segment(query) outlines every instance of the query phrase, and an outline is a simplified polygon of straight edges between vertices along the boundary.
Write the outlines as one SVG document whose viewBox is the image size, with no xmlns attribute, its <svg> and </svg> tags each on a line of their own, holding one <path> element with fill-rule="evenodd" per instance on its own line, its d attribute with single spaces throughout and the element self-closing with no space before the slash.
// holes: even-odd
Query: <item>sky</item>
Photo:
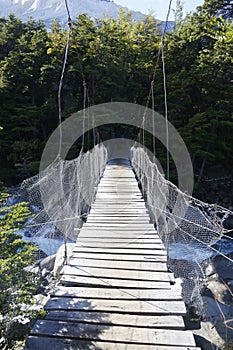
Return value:
<svg viewBox="0 0 233 350">
<path fill-rule="evenodd" d="M 116 4 L 128 7 L 130 11 L 131 10 L 139 11 L 146 14 L 151 13 L 158 19 L 163 20 L 165 21 L 168 10 L 170 0 L 113 0 Z M 184 8 L 184 14 L 193 10 L 195 10 L 196 6 L 202 5 L 204 2 L 204 0 L 183 0 Z M 173 0 L 172 4 L 172 8 L 175 9 L 176 4 L 176 0 Z M 174 19 L 173 12 L 172 10 L 169 19 L 172 20 Z"/>
</svg>

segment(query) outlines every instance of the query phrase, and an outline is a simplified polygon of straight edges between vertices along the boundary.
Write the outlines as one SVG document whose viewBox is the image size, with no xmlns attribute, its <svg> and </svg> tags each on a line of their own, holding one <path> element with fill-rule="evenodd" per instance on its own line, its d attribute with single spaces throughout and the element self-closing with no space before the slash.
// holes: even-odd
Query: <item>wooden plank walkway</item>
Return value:
<svg viewBox="0 0 233 350">
<path fill-rule="evenodd" d="M 120 349 L 139 350 L 151 349 L 156 350 L 197 350 L 192 332 L 185 330 L 183 316 L 187 313 L 180 291 L 176 288 L 173 274 L 167 270 L 167 251 L 151 223 L 133 172 L 129 166 L 107 166 L 98 188 L 97 196 L 87 220 L 80 231 L 79 236 L 68 265 L 64 266 L 59 286 L 52 294 L 45 307 L 48 313 L 45 319 L 36 321 L 24 349 L 31 350 L 91 349 L 104 350 Z"/>
</svg>

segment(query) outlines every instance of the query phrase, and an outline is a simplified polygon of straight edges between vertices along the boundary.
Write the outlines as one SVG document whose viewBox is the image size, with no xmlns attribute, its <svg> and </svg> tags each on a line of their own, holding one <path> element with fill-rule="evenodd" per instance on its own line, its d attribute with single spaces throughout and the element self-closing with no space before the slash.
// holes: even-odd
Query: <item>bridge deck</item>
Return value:
<svg viewBox="0 0 233 350">
<path fill-rule="evenodd" d="M 135 349 L 172 350 L 197 349 L 191 331 L 186 331 L 183 320 L 186 310 L 179 291 L 174 284 L 174 277 L 167 269 L 167 254 L 164 246 L 149 219 L 148 214 L 133 172 L 128 166 L 107 166 L 98 188 L 98 192 L 87 221 L 79 232 L 79 236 L 68 265 L 63 268 L 60 286 L 54 291 L 45 307 L 48 313 L 45 319 L 37 321 L 26 343 L 26 349 L 34 350 L 45 349 L 49 350 L 64 349 L 101 349 L 105 350 L 118 349 Z"/>
</svg>

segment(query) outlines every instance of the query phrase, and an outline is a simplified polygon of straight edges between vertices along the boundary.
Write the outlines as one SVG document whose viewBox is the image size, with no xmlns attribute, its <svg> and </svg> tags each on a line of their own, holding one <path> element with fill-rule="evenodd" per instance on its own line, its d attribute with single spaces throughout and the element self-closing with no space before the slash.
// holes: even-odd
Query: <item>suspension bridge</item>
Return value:
<svg viewBox="0 0 233 350">
<path fill-rule="evenodd" d="M 49 160 L 54 159 L 42 172 L 39 177 L 27 180 L 25 184 L 32 196 L 32 203 L 43 202 L 46 206 L 38 216 L 39 225 L 50 218 L 63 233 L 66 241 L 69 237 L 78 237 L 73 250 L 62 270 L 59 285 L 52 293 L 45 307 L 47 313 L 44 319 L 37 320 L 25 344 L 25 350 L 39 350 L 43 349 L 60 350 L 96 349 L 101 350 L 135 350 L 139 349 L 168 350 L 201 350 L 196 345 L 193 333 L 185 328 L 186 304 L 191 305 L 195 298 L 200 312 L 203 306 L 201 291 L 206 276 L 202 263 L 205 257 L 199 262 L 193 248 L 210 252 L 211 246 L 224 236 L 223 220 L 229 213 L 222 208 L 222 219 L 218 214 L 219 207 L 206 210 L 206 204 L 189 196 L 189 163 L 183 142 L 177 135 L 168 121 L 168 115 L 164 53 L 164 41 L 172 0 L 170 0 L 166 23 L 162 36 L 146 108 L 142 110 L 139 106 L 132 106 L 113 103 L 85 111 L 88 94 L 85 77 L 82 70 L 84 91 L 84 108 L 82 112 L 82 128 L 77 123 L 77 119 L 75 114 L 62 123 L 61 93 L 68 54 L 72 24 L 67 1 L 65 1 L 68 15 L 68 33 L 58 93 L 59 127 L 51 138 L 50 145 L 45 147 Z M 96 145 L 94 136 L 93 149 L 83 155 L 86 114 L 89 124 L 91 115 L 94 128 L 107 123 L 119 123 L 133 125 L 140 129 L 139 140 L 142 130 L 142 144 L 145 145 L 145 130 L 153 134 L 153 149 L 155 154 L 155 135 L 167 148 L 167 177 L 169 180 L 169 151 L 176 164 L 177 171 L 184 183 L 180 190 L 163 176 L 154 162 L 150 160 L 143 147 L 133 146 L 131 150 L 130 162 L 115 164 L 107 163 L 106 149 L 102 144 Z M 182 242 L 192 259 L 186 264 L 174 266 L 174 271 L 184 279 L 182 294 L 173 274 L 168 268 L 168 248 L 170 243 Z M 162 60 L 164 87 L 165 123 L 154 113 L 154 83 L 160 56 Z M 62 160 L 69 148 L 77 139 L 77 130 L 82 130 L 82 148 L 79 156 L 71 161 Z M 84 224 L 79 228 L 78 221 L 85 210 L 85 199 L 91 199 L 91 209 Z M 152 102 L 152 111 L 147 110 L 150 98 Z M 138 180 L 142 188 L 142 193 L 138 185 Z M 142 194 L 146 194 L 146 203 Z"/>
<path fill-rule="evenodd" d="M 68 262 L 63 268 L 59 285 L 53 292 L 45 307 L 47 314 L 43 320 L 37 320 L 26 342 L 25 350 L 54 349 L 117 349 L 192 350 L 197 349 L 192 332 L 185 329 L 183 317 L 186 313 L 186 308 L 181 296 L 181 292 L 177 286 L 173 275 L 167 268 L 167 251 L 153 224 L 150 220 L 146 206 L 133 171 L 129 163 L 107 165 L 100 181 L 96 195 L 89 214 L 81 229 L 76 229 L 78 238 Z"/>
</svg>

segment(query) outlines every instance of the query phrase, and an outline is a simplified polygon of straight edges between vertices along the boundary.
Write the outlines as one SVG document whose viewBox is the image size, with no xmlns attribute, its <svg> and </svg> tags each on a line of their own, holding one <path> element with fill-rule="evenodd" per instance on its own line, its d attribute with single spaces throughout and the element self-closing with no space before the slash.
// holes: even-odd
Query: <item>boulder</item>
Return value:
<svg viewBox="0 0 233 350">
<path fill-rule="evenodd" d="M 223 227 L 228 230 L 232 230 L 233 228 L 233 215 L 229 215 L 224 221 L 223 223 Z"/>
<path fill-rule="evenodd" d="M 46 269 L 48 271 L 53 271 L 56 258 L 56 254 L 49 256 L 43 259 L 40 263 L 40 268 L 41 270 Z"/>
<path fill-rule="evenodd" d="M 233 280 L 233 265 L 231 261 L 225 258 L 221 256 L 216 256 L 212 261 L 212 262 L 214 269 L 216 272 L 220 277 L 221 278 L 226 281 L 229 280 Z M 228 257 L 229 259 L 233 259 L 233 253 L 232 253 L 228 255 Z"/>
<path fill-rule="evenodd" d="M 63 244 L 58 250 L 56 256 L 53 271 L 54 276 L 58 278 L 60 277 L 60 273 L 64 264 L 65 256 L 65 245 Z M 67 255 L 68 259 L 67 264 L 68 262 L 70 257 L 71 257 L 75 243 L 67 243 Z"/>
<path fill-rule="evenodd" d="M 210 290 L 215 299 L 216 300 L 222 303 L 229 304 L 231 305 L 232 303 L 232 296 L 228 286 L 221 280 L 217 274 L 214 275 L 210 277 L 209 277 L 206 283 L 207 288 Z"/>
<path fill-rule="evenodd" d="M 214 299 L 210 297 L 204 296 L 203 299 L 203 318 L 200 329 L 193 330 L 198 346 L 201 346 L 203 350 L 210 350 L 212 345 L 212 349 L 217 349 L 221 350 L 226 349 L 226 343 L 233 341 L 233 332 L 231 328 L 231 323 L 229 328 L 226 327 L 224 320 L 231 320 L 233 315 L 233 307 L 219 302 Z"/>
</svg>

